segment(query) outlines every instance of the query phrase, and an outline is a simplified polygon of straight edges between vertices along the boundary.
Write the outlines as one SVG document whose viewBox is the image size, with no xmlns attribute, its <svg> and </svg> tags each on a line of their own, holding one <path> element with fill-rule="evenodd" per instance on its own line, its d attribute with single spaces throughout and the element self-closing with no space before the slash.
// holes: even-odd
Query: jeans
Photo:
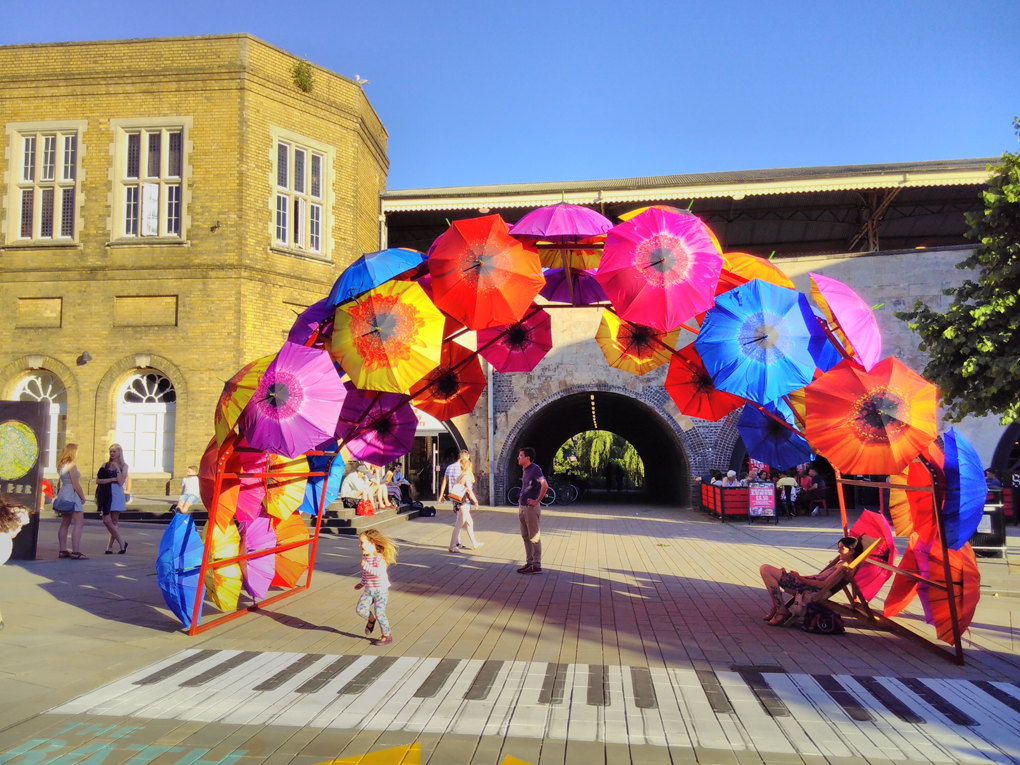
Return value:
<svg viewBox="0 0 1020 765">
<path fill-rule="evenodd" d="M 541 547 L 540 524 L 541 505 L 519 505 L 519 518 L 521 534 L 524 541 L 527 565 L 541 567 Z"/>
</svg>

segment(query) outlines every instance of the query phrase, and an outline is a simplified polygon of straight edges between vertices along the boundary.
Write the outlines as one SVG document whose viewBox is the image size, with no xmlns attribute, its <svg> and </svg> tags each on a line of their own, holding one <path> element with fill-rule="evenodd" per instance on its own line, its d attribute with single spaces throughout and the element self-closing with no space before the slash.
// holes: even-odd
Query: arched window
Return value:
<svg viewBox="0 0 1020 765">
<path fill-rule="evenodd" d="M 135 374 L 126 381 L 117 398 L 117 423 L 116 440 L 123 447 L 124 458 L 132 473 L 172 472 L 173 468 L 176 397 L 175 389 L 169 379 L 155 371 L 145 371 Z"/>
<path fill-rule="evenodd" d="M 49 403 L 49 435 L 44 451 L 44 472 L 56 472 L 56 460 L 65 443 L 66 438 L 67 396 L 65 387 L 59 377 L 48 371 L 38 371 L 30 374 L 21 381 L 15 390 L 13 399 L 17 401 L 40 401 Z"/>
</svg>

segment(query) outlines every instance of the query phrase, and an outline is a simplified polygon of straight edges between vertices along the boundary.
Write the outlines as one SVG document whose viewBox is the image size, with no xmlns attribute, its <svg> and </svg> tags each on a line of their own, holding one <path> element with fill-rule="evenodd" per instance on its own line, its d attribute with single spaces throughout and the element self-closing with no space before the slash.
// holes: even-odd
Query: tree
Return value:
<svg viewBox="0 0 1020 765">
<path fill-rule="evenodd" d="M 925 376 L 939 387 L 948 420 L 958 421 L 969 415 L 999 414 L 1002 425 L 1008 425 L 1020 418 L 1020 243 L 1020 151 L 1004 152 L 1001 166 L 990 166 L 991 177 L 988 189 L 983 192 L 984 212 L 968 214 L 969 236 L 980 244 L 957 268 L 977 271 L 977 281 L 967 279 L 961 286 L 942 290 L 954 300 L 945 314 L 933 311 L 918 299 L 912 311 L 896 313 L 923 339 L 919 349 L 929 352 L 930 360 L 924 371 Z M 1020 118 L 1014 118 L 1014 127 L 1020 139 Z"/>
</svg>

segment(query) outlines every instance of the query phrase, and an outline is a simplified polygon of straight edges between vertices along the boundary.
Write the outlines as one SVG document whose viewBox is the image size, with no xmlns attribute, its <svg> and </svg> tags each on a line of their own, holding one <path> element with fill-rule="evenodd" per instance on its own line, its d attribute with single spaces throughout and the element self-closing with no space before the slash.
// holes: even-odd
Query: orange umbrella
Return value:
<svg viewBox="0 0 1020 765">
<path fill-rule="evenodd" d="M 744 398 L 716 389 L 693 343 L 686 346 L 675 354 L 671 360 L 664 387 L 681 413 L 689 416 L 713 421 L 717 421 L 745 403 Z"/>
<path fill-rule="evenodd" d="M 826 457 L 834 467 L 847 474 L 892 474 L 902 472 L 936 437 L 936 388 L 891 356 L 878 364 L 869 373 L 853 361 L 843 361 L 806 387 L 805 393 L 806 413 L 806 437 L 816 451 Z"/>
<path fill-rule="evenodd" d="M 303 502 L 308 479 L 303 476 L 286 476 L 274 477 L 270 476 L 266 481 L 265 507 L 269 515 L 275 518 L 286 519 L 298 509 Z M 292 459 L 277 454 L 269 454 L 268 473 L 296 473 L 309 472 L 308 458 L 303 455 Z"/>
<path fill-rule="evenodd" d="M 574 271 L 596 269 L 601 261 L 602 253 L 602 246 L 605 242 L 606 234 L 579 240 L 576 246 L 591 245 L 600 245 L 597 249 L 548 249 L 549 243 L 540 241 L 536 244 L 541 265 L 547 268 L 567 268 Z"/>
<path fill-rule="evenodd" d="M 980 575 L 973 550 L 967 542 L 959 551 L 949 549 L 949 560 L 950 574 L 953 579 L 956 608 L 961 634 L 970 626 L 980 596 Z M 921 583 L 918 586 L 918 595 L 926 605 L 939 639 L 947 643 L 953 644 L 953 636 L 948 593 L 944 590 Z M 936 540 L 928 554 L 929 579 L 940 584 L 946 583 L 942 549 Z"/>
<path fill-rule="evenodd" d="M 918 582 L 912 578 L 896 573 L 889 591 L 884 601 L 883 615 L 887 618 L 892 618 L 904 610 L 913 600 L 916 595 Z M 898 568 L 902 570 L 924 575 L 919 566 L 915 552 L 920 543 L 918 535 L 912 534 L 909 541 L 907 550 L 901 558 Z"/>
<path fill-rule="evenodd" d="M 440 364 L 411 389 L 411 401 L 414 406 L 441 421 L 472 412 L 486 385 L 486 378 L 476 354 L 456 342 L 447 342 L 443 344 Z"/>
<path fill-rule="evenodd" d="M 934 520 L 935 508 L 931 491 L 895 489 L 890 489 L 889 508 L 896 536 L 908 537 L 915 533 L 926 542 L 934 538 L 936 529 Z M 913 461 L 902 473 L 889 476 L 889 482 L 897 486 L 932 487 L 932 476 L 927 467 L 918 461 Z"/>
<path fill-rule="evenodd" d="M 275 359 L 275 354 L 258 359 L 247 364 L 225 383 L 215 410 L 214 419 L 216 442 L 221 446 L 235 427 L 242 411 L 247 405 L 258 386 L 268 366 Z"/>
<path fill-rule="evenodd" d="M 794 283 L 787 275 L 767 259 L 740 252 L 723 253 L 723 266 L 715 294 L 720 294 L 754 279 L 758 279 L 764 281 L 791 289 L 795 289 Z"/>
<path fill-rule="evenodd" d="M 536 253 L 525 250 L 521 243 L 509 235 L 505 222 L 497 215 L 454 222 L 438 243 L 428 261 L 436 303 L 443 311 L 474 330 L 512 324 L 521 319 L 545 283 L 540 262 Z"/>
<path fill-rule="evenodd" d="M 304 545 L 276 554 L 276 568 L 272 586 L 276 586 L 289 588 L 294 586 L 302 574 L 308 569 L 309 553 L 309 545 Z M 282 546 L 295 542 L 309 539 L 310 535 L 301 514 L 296 513 L 283 520 L 275 519 L 271 521 L 277 537 L 278 544 Z"/>
<path fill-rule="evenodd" d="M 651 328 L 622 321 L 611 311 L 605 310 L 595 338 L 610 366 L 639 375 L 643 375 L 669 362 L 681 331 L 677 329 L 667 333 L 659 332 Z"/>
</svg>

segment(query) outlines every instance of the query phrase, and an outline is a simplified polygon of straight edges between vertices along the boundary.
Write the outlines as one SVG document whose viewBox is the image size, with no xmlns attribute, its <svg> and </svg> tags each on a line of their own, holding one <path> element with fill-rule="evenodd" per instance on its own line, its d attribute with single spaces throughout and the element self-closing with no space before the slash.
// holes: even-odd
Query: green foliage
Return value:
<svg viewBox="0 0 1020 765">
<path fill-rule="evenodd" d="M 312 68 L 308 61 L 304 60 L 296 62 L 292 71 L 294 84 L 303 92 L 307 93 L 311 92 L 314 86 L 314 77 Z"/>
<path fill-rule="evenodd" d="M 979 242 L 979 247 L 956 268 L 976 271 L 977 281 L 967 279 L 961 286 L 944 290 L 943 294 L 952 297 L 953 301 L 946 313 L 937 313 L 918 299 L 912 311 L 896 313 L 922 338 L 920 349 L 929 352 L 930 360 L 924 371 L 925 376 L 939 387 L 948 420 L 958 421 L 969 415 L 997 414 L 1004 426 L 1020 419 L 1020 235 L 1020 154 L 1004 152 L 1001 165 L 988 168 L 992 173 L 988 189 L 983 192 L 984 212 L 968 215 L 969 237 Z M 1020 138 L 1020 118 L 1014 118 L 1014 128 Z"/>
<path fill-rule="evenodd" d="M 553 465 L 555 474 L 569 474 L 590 479 L 603 477 L 608 464 L 623 469 L 633 487 L 643 486 L 644 476 L 643 462 L 634 447 L 622 437 L 608 431 L 596 430 L 584 432 L 573 437 L 564 443 L 556 453 Z"/>
</svg>

